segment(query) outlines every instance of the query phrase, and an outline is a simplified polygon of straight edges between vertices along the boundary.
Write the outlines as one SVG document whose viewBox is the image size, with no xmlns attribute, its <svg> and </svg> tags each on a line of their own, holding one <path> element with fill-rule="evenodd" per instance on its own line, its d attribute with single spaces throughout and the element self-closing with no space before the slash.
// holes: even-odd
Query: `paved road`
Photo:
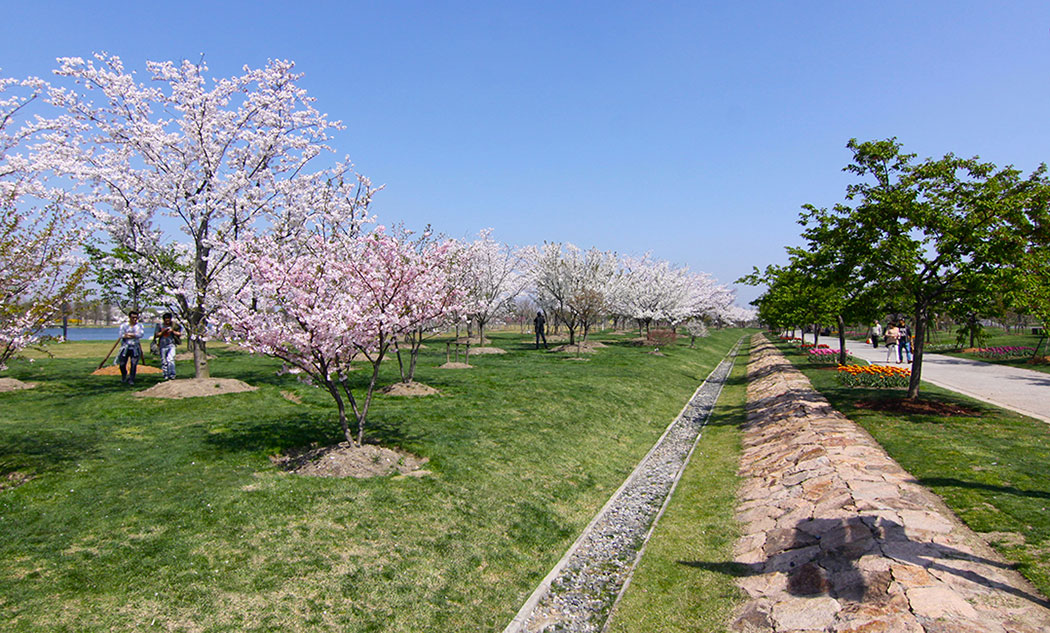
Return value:
<svg viewBox="0 0 1050 633">
<path fill-rule="evenodd" d="M 939 354 L 926 353 L 923 360 L 922 379 L 932 384 L 964 394 L 977 399 L 1033 417 L 1050 423 L 1050 374 L 1037 371 L 956 358 Z M 877 350 L 861 341 L 847 341 L 846 349 L 855 356 L 876 364 L 897 364 L 887 362 L 886 349 L 881 345 Z M 819 341 L 837 349 L 839 345 L 837 337 L 820 337 Z"/>
</svg>

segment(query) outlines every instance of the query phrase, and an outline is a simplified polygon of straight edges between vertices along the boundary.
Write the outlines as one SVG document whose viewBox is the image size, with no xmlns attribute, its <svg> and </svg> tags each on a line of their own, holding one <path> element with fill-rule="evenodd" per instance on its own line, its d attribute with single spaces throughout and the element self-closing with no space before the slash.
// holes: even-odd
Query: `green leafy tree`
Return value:
<svg viewBox="0 0 1050 633">
<path fill-rule="evenodd" d="M 1001 267 L 1015 263 L 1026 251 L 1038 226 L 1045 226 L 1048 185 L 1043 165 L 1025 178 L 1014 167 L 998 168 L 993 164 L 947 154 L 942 158 L 917 161 L 915 155 L 904 153 L 896 139 L 862 142 L 852 139 L 847 146 L 853 153 L 853 162 L 844 169 L 860 179 L 847 187 L 846 203 L 836 205 L 830 210 L 809 207 L 806 219 L 814 233 L 838 243 L 840 265 L 863 283 L 880 285 L 889 296 L 903 298 L 909 306 L 915 326 L 914 358 L 908 392 L 909 399 L 918 398 L 926 330 L 933 312 L 976 301 L 997 290 Z"/>
</svg>

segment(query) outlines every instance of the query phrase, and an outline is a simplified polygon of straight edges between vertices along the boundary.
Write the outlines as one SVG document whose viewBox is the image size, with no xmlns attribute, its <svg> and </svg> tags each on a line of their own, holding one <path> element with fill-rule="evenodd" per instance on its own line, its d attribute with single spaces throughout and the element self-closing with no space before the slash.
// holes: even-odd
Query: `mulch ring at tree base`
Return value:
<svg viewBox="0 0 1050 633">
<path fill-rule="evenodd" d="M 928 400 L 910 400 L 902 398 L 890 398 L 886 399 L 857 401 L 854 405 L 860 409 L 872 410 L 889 413 L 933 415 L 948 417 L 955 416 L 977 416 L 981 413 L 974 409 L 954 404 Z"/>
<path fill-rule="evenodd" d="M 608 347 L 604 344 L 596 341 L 585 341 L 579 344 L 567 344 L 552 348 L 552 351 L 557 352 L 568 352 L 593 353 L 598 349 Z"/>
<path fill-rule="evenodd" d="M 506 354 L 506 351 L 500 348 L 494 347 L 470 347 L 470 355 L 500 354 Z"/>
<path fill-rule="evenodd" d="M 448 362 L 438 367 L 440 369 L 471 369 L 474 368 L 470 365 L 465 363 L 456 362 Z"/>
<path fill-rule="evenodd" d="M 439 394 L 438 390 L 424 384 L 413 381 L 408 383 L 401 382 L 394 383 L 381 389 L 381 393 L 394 396 L 415 397 Z"/>
<path fill-rule="evenodd" d="M 283 455 L 271 457 L 271 461 L 280 469 L 300 475 L 330 477 L 347 477 L 364 478 L 385 476 L 396 473 L 403 475 L 418 477 L 432 474 L 427 470 L 420 469 L 429 459 L 415 456 L 405 452 L 368 444 L 361 446 L 357 446 L 348 442 L 343 442 L 337 445 L 317 448 L 293 449 Z"/>
<path fill-rule="evenodd" d="M 28 383 L 12 378 L 0 378 L 0 392 L 4 392 L 35 388 L 38 385 L 35 383 Z"/>
<path fill-rule="evenodd" d="M 179 399 L 191 397 L 202 397 L 250 391 L 254 391 L 258 388 L 239 380 L 224 378 L 192 378 L 166 381 L 156 384 L 148 389 L 132 394 L 137 397 L 151 397 L 156 398 Z"/>
</svg>

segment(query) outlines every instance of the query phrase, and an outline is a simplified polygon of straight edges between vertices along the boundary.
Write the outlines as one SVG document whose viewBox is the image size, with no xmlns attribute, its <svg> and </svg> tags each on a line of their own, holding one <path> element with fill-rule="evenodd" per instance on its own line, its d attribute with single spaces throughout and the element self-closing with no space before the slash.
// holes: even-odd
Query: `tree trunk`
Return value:
<svg viewBox="0 0 1050 633">
<path fill-rule="evenodd" d="M 350 431 L 346 414 L 345 405 L 337 386 L 332 380 L 326 380 L 325 384 L 331 394 L 336 401 L 339 419 L 342 431 L 345 438 L 349 443 L 354 444 L 354 439 Z"/>
<path fill-rule="evenodd" d="M 918 399 L 920 390 L 922 361 L 925 344 L 925 336 L 928 325 L 927 321 L 928 315 L 926 307 L 920 305 L 916 307 L 914 318 L 915 326 L 916 330 L 914 340 L 913 358 L 911 368 L 911 374 L 908 389 L 907 399 L 912 400 Z"/>
<path fill-rule="evenodd" d="M 840 344 L 839 353 L 839 365 L 845 365 L 847 361 L 845 329 L 845 325 L 844 320 L 841 314 L 836 315 L 838 327 L 838 336 Z"/>
</svg>

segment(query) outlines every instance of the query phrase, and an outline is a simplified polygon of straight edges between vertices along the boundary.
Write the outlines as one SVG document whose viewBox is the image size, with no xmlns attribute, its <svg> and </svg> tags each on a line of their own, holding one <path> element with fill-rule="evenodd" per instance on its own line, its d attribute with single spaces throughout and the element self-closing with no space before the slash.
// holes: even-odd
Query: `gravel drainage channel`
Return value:
<svg viewBox="0 0 1050 633">
<path fill-rule="evenodd" d="M 649 452 L 591 522 L 560 561 L 540 584 L 503 633 L 551 633 L 560 632 L 589 633 L 602 631 L 614 605 L 625 588 L 634 567 L 685 466 L 714 407 L 726 379 L 732 369 L 740 341 L 711 373 Z"/>
</svg>

